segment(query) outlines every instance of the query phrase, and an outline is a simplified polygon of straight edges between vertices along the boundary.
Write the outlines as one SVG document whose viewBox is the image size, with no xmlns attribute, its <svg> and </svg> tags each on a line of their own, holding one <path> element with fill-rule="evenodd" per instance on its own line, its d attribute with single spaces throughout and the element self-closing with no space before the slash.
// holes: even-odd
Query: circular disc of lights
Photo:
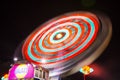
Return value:
<svg viewBox="0 0 120 80">
<path fill-rule="evenodd" d="M 32 33 L 29 36 L 25 41 L 22 48 L 22 52 L 25 59 L 31 62 L 36 65 L 40 65 L 44 67 L 49 69 L 51 72 L 50 76 L 55 76 L 53 75 L 61 74 L 67 71 L 73 67 L 76 64 L 89 57 L 92 53 L 90 53 L 94 50 L 89 47 L 95 47 L 96 43 L 97 37 L 102 29 L 100 25 L 101 25 L 99 20 L 96 15 L 93 14 L 88 12 L 72 12 L 74 13 L 69 13 L 56 17 L 40 26 Z M 89 53 L 88 51 L 89 49 Z"/>
</svg>

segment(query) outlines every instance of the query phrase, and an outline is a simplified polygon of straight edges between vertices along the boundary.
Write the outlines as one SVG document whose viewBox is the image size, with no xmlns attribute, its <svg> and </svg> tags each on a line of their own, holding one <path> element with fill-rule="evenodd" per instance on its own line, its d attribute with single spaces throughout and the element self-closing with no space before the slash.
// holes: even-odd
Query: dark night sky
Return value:
<svg viewBox="0 0 120 80">
<path fill-rule="evenodd" d="M 12 62 L 12 60 L 14 52 L 19 44 L 36 28 L 43 23 L 51 19 L 52 18 L 67 12 L 87 10 L 88 11 L 98 11 L 103 12 L 109 16 L 111 20 L 113 28 L 113 33 L 111 41 L 109 45 L 103 53 L 93 64 L 94 66 L 94 64 L 101 69 L 100 73 L 97 75 L 91 75 L 86 77 L 87 79 L 88 80 L 119 80 L 120 72 L 119 74 L 120 68 L 120 63 L 119 65 L 120 57 L 120 53 L 119 55 L 120 46 L 119 48 L 120 42 L 119 44 L 120 39 L 119 37 L 120 33 L 119 18 L 119 12 L 120 4 L 114 0 L 40 0 L 36 1 L 37 0 L 25 1 L 27 0 L 20 1 L 22 0 L 14 1 L 10 1 L 12 0 L 6 1 L 6 0 L 0 4 L 2 7 L 1 11 L 2 15 L 1 14 L 0 38 L 0 63 L 0 77 L 5 73 L 7 73 L 10 67 L 10 65 Z M 78 72 L 78 73 L 75 74 L 67 77 L 61 80 L 83 80 L 83 75 Z M 92 4 L 90 1 L 94 2 Z M 89 4 L 86 3 L 88 3 L 89 1 Z"/>
</svg>

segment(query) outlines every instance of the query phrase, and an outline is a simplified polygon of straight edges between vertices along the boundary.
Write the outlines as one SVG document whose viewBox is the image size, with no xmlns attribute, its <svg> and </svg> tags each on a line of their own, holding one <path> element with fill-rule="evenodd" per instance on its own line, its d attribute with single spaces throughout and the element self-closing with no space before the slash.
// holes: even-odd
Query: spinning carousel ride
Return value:
<svg viewBox="0 0 120 80">
<path fill-rule="evenodd" d="M 103 51 L 107 46 L 109 42 L 111 37 L 112 31 L 111 23 L 108 17 L 103 14 L 102 14 L 80 11 L 77 12 L 67 13 L 60 16 L 54 18 L 41 25 L 28 36 L 25 40 L 22 45 L 22 55 L 24 59 L 30 62 L 34 65 L 38 65 L 43 67 L 49 70 L 49 76 L 51 77 L 58 76 L 65 77 L 69 75 L 73 74 L 78 71 L 83 66 L 91 64 Z"/>
</svg>

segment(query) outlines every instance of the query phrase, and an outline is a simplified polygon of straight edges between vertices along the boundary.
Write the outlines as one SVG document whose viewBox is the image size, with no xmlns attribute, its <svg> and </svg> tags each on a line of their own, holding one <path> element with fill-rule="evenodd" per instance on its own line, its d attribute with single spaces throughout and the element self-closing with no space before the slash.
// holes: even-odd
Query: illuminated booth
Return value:
<svg viewBox="0 0 120 80">
<path fill-rule="evenodd" d="M 34 70 L 34 77 L 35 79 L 44 80 L 48 80 L 49 78 L 49 71 L 46 69 L 40 66 L 36 66 Z"/>
<path fill-rule="evenodd" d="M 15 63 L 9 71 L 9 75 L 8 80 L 48 80 L 49 76 L 49 71 L 48 70 L 41 67 L 36 66 L 38 67 L 32 67 L 34 66 L 30 63 L 24 63 L 18 62 L 16 63 Z"/>
</svg>

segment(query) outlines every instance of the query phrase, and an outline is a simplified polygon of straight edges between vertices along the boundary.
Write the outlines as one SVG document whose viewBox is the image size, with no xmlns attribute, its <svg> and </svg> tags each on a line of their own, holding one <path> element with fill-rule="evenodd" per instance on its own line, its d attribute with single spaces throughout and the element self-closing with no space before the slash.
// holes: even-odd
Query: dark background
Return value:
<svg viewBox="0 0 120 80">
<path fill-rule="evenodd" d="M 112 23 L 113 33 L 112 38 L 109 45 L 108 46 L 101 56 L 96 60 L 95 60 L 91 66 L 96 69 L 96 72 L 89 74 L 91 75 L 86 76 L 86 80 L 120 80 L 119 78 L 120 74 L 120 51 L 119 53 L 120 47 L 119 48 L 120 42 L 120 35 L 120 28 L 119 24 L 120 22 L 119 17 L 120 19 L 119 15 L 120 5 L 118 1 L 114 0 L 37 0 L 39 1 L 34 0 L 28 1 L 24 0 L 10 1 L 12 0 L 7 1 L 5 0 L 0 4 L 2 7 L 0 8 L 2 8 L 0 13 L 2 13 L 1 17 L 0 32 L 0 77 L 4 75 L 6 72 L 7 74 L 10 67 L 10 64 L 14 63 L 13 62 L 13 55 L 16 49 L 21 42 L 36 28 L 43 23 L 51 19 L 52 18 L 65 13 L 75 11 L 98 11 L 102 12 L 106 14 L 110 17 Z M 77 73 L 62 79 L 63 80 L 83 80 L 83 76 L 80 72 Z"/>
</svg>

